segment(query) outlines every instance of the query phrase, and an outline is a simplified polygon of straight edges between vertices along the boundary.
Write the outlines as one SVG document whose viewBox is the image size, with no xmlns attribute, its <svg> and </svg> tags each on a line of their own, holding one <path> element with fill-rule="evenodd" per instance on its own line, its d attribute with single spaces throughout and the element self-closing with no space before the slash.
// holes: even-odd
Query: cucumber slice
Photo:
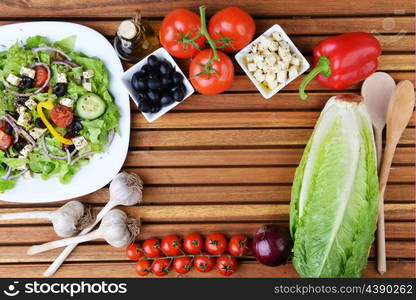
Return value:
<svg viewBox="0 0 416 300">
<path fill-rule="evenodd" d="M 97 95 L 92 93 L 89 93 L 79 98 L 76 104 L 76 108 L 75 111 L 78 116 L 84 119 L 88 119 L 90 120 L 95 119 L 99 117 L 104 113 L 106 108 L 106 104 L 103 99 Z"/>
</svg>

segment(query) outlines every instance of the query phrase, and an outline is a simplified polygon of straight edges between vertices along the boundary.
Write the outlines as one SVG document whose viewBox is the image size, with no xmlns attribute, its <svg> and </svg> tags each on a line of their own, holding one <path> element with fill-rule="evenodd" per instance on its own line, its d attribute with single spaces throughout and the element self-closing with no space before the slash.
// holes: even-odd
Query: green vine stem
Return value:
<svg viewBox="0 0 416 300">
<path fill-rule="evenodd" d="M 204 6 L 200 6 L 199 8 L 201 21 L 201 25 L 200 34 L 204 36 L 207 39 L 208 43 L 213 51 L 214 55 L 212 59 L 210 59 L 210 63 L 211 62 L 215 60 L 219 60 L 221 58 L 219 58 L 216 45 L 214 41 L 209 34 L 207 29 L 206 20 L 206 7 Z"/>
</svg>

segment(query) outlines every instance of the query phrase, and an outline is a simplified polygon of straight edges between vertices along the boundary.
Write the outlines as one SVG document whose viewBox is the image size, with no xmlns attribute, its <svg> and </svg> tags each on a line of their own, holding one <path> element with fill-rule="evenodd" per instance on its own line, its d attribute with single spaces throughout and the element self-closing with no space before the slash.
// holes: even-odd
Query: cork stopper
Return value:
<svg viewBox="0 0 416 300">
<path fill-rule="evenodd" d="M 125 20 L 121 22 L 118 28 L 118 32 L 117 33 L 120 37 L 128 40 L 132 39 L 136 36 L 137 32 L 137 28 L 133 21 L 131 20 Z"/>
</svg>

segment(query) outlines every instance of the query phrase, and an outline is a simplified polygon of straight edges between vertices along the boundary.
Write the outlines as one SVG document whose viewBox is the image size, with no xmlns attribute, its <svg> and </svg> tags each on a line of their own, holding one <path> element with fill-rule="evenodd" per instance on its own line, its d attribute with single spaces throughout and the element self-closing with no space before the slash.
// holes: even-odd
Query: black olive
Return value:
<svg viewBox="0 0 416 300">
<path fill-rule="evenodd" d="M 33 87 L 34 80 L 31 78 L 27 76 L 23 75 L 22 78 L 22 79 L 18 87 L 19 87 L 20 90 L 24 90 Z"/>
<path fill-rule="evenodd" d="M 15 111 L 6 111 L 7 113 L 15 119 L 17 119 L 19 116 L 17 112 Z"/>
<path fill-rule="evenodd" d="M 172 96 L 168 95 L 164 95 L 160 100 L 161 105 L 163 106 L 167 106 L 173 103 L 174 102 L 174 98 L 173 100 Z"/>
<path fill-rule="evenodd" d="M 170 73 L 172 69 L 172 65 L 166 61 L 162 61 L 160 64 L 159 69 L 160 73 L 164 75 L 168 74 Z"/>
<path fill-rule="evenodd" d="M 148 64 L 146 64 L 142 66 L 141 71 L 145 73 L 143 74 L 147 74 L 152 69 L 150 65 Z"/>
<path fill-rule="evenodd" d="M 139 110 L 142 112 L 146 113 L 150 113 L 152 109 L 152 103 L 146 99 L 146 100 L 141 101 L 139 104 Z"/>
<path fill-rule="evenodd" d="M 173 99 L 177 102 L 179 102 L 183 100 L 184 98 L 185 93 L 183 89 L 180 87 L 178 87 L 172 94 Z"/>
<path fill-rule="evenodd" d="M 163 88 L 167 89 L 171 88 L 173 83 L 172 78 L 168 75 L 167 77 L 166 75 L 162 77 L 162 84 Z"/>
<path fill-rule="evenodd" d="M 7 122 L 5 124 L 5 133 L 8 133 L 6 134 L 12 135 L 14 131 L 13 127 Z"/>
<path fill-rule="evenodd" d="M 69 126 L 68 129 L 71 133 L 76 133 L 73 135 L 78 135 L 78 134 L 83 128 L 82 122 L 81 124 L 82 119 L 78 117 L 75 117 L 73 121 Z"/>
<path fill-rule="evenodd" d="M 71 153 L 76 149 L 74 145 L 69 145 L 68 148 L 67 148 L 70 153 Z"/>
<path fill-rule="evenodd" d="M 20 152 L 27 144 L 27 142 L 20 140 L 18 142 L 13 145 L 14 149 L 18 152 Z"/>
<path fill-rule="evenodd" d="M 25 105 L 25 103 L 28 99 L 28 97 L 24 97 L 18 96 L 20 97 L 15 98 L 14 103 L 17 105 Z"/>
<path fill-rule="evenodd" d="M 159 80 L 152 78 L 150 78 L 147 82 L 147 84 L 148 88 L 152 90 L 156 90 L 160 88 L 162 84 L 161 83 Z"/>
<path fill-rule="evenodd" d="M 132 77 L 131 82 L 131 86 L 132 84 L 133 89 L 138 90 L 141 88 L 143 88 L 143 85 L 145 85 L 144 78 L 139 72 L 136 72 Z"/>
<path fill-rule="evenodd" d="M 154 55 L 150 55 L 147 60 L 148 64 L 153 68 L 157 68 L 159 66 L 160 62 L 158 58 Z"/>
<path fill-rule="evenodd" d="M 152 69 L 147 75 L 147 76 L 149 79 L 153 79 L 160 80 L 161 79 L 161 75 L 158 70 L 154 70 Z"/>
<path fill-rule="evenodd" d="M 147 92 L 147 96 L 150 100 L 154 102 L 159 100 L 159 96 L 160 97 L 158 92 L 156 91 L 151 90 Z"/>
<path fill-rule="evenodd" d="M 39 118 L 37 118 L 34 122 L 35 126 L 39 128 L 46 128 L 46 126 L 43 121 Z"/>
<path fill-rule="evenodd" d="M 183 79 L 183 77 L 181 73 L 177 72 L 175 72 L 172 77 L 172 79 L 175 84 L 182 83 Z"/>
<path fill-rule="evenodd" d="M 57 83 L 53 89 L 53 92 L 56 96 L 61 97 L 65 95 L 67 91 L 67 85 L 64 83 Z"/>
<path fill-rule="evenodd" d="M 161 104 L 157 102 L 153 102 L 152 105 L 151 109 L 151 113 L 156 113 L 160 111 L 161 109 Z"/>
</svg>

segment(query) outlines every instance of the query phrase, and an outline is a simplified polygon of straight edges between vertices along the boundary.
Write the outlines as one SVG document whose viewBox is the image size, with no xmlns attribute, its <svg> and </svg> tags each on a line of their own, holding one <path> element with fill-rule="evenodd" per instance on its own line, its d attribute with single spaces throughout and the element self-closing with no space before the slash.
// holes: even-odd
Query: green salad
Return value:
<svg viewBox="0 0 416 300">
<path fill-rule="evenodd" d="M 58 175 L 61 183 L 68 183 L 76 172 L 95 154 L 104 151 L 117 131 L 120 113 L 109 92 L 109 77 L 103 61 L 95 57 L 89 57 L 72 49 L 77 36 L 71 36 L 53 43 L 43 36 L 29 37 L 23 46 L 16 43 L 6 51 L 0 52 L 0 192 L 13 188 L 21 176 L 26 177 L 38 174 L 44 179 Z"/>
</svg>

